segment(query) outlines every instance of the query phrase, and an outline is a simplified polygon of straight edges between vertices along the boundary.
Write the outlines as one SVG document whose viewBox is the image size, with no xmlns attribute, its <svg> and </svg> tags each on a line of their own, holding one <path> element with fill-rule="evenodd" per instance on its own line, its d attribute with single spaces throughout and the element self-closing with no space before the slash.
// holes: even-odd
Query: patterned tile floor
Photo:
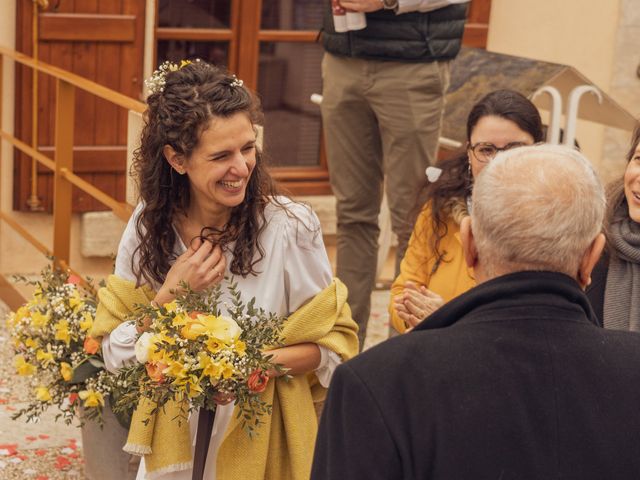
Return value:
<svg viewBox="0 0 640 480">
<path fill-rule="evenodd" d="M 43 480 L 84 480 L 81 436 L 79 428 L 74 425 L 68 426 L 54 420 L 55 414 L 52 410 L 37 423 L 26 423 L 21 419 L 13 421 L 10 416 L 20 409 L 29 394 L 27 381 L 16 375 L 13 366 L 13 356 L 5 326 L 4 318 L 9 309 L 0 301 L 0 480 L 26 479 Z M 389 334 L 389 324 L 387 310 L 389 298 L 389 290 L 379 290 L 372 293 L 372 311 L 365 343 L 365 350 L 386 339 Z"/>
</svg>

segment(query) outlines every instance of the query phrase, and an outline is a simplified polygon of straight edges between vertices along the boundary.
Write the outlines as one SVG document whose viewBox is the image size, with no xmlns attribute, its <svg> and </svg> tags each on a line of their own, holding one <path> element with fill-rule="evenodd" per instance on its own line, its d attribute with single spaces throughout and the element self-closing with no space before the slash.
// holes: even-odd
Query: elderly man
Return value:
<svg viewBox="0 0 640 480">
<path fill-rule="evenodd" d="M 584 291 L 605 242 L 601 230 L 605 205 L 603 189 L 587 160 L 578 152 L 560 147 L 538 146 L 506 151 L 485 168 L 474 186 L 472 215 L 461 227 L 467 263 L 474 268 L 478 286 L 442 307 L 409 333 L 369 350 L 336 370 L 328 395 L 317 440 L 312 479 L 502 479 L 640 479 L 640 334 L 599 329 Z"/>
</svg>

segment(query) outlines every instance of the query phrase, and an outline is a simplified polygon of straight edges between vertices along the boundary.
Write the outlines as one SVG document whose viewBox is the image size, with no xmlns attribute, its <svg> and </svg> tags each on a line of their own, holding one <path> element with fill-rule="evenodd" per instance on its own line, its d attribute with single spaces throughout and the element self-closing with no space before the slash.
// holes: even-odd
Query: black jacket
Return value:
<svg viewBox="0 0 640 480">
<path fill-rule="evenodd" d="M 337 55 L 368 59 L 413 62 L 427 62 L 453 59 L 459 53 L 467 11 L 468 4 L 456 4 L 426 13 L 413 12 L 397 15 L 391 10 L 381 10 L 366 14 L 367 27 L 361 30 L 342 33 L 337 33 L 334 28 L 330 2 L 325 11 L 322 41 L 326 51 Z"/>
<path fill-rule="evenodd" d="M 640 479 L 640 334 L 606 330 L 594 326 L 594 315 L 586 297 L 574 280 L 562 274 L 546 272 L 519 272 L 485 282 L 442 307 L 410 333 L 390 340 L 343 364 L 335 371 L 320 425 L 312 474 L 312 479 L 435 479 L 450 480 L 473 479 L 576 479 Z"/>
</svg>

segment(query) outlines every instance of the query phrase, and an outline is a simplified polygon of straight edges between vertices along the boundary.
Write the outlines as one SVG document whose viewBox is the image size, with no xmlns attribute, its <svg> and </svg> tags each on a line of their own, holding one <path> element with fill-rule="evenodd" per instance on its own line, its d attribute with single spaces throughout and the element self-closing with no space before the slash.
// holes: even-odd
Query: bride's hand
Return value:
<svg viewBox="0 0 640 480">
<path fill-rule="evenodd" d="M 223 279 L 226 268 L 226 260 L 219 245 L 214 245 L 210 242 L 197 238 L 192 242 L 187 251 L 177 258 L 167 274 L 165 281 L 159 290 L 154 301 L 161 305 L 170 302 L 175 298 L 175 294 L 171 292 L 179 288 L 179 282 L 184 281 L 195 291 L 199 291 L 217 284 Z"/>
</svg>

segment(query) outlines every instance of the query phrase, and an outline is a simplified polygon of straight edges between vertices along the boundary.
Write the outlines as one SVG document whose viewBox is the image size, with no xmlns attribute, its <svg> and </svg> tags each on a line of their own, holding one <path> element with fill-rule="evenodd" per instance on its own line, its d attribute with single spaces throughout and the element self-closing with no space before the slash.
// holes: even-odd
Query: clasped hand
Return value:
<svg viewBox="0 0 640 480">
<path fill-rule="evenodd" d="M 419 286 L 411 282 L 406 282 L 405 287 L 402 292 L 394 297 L 393 304 L 395 310 L 398 315 L 410 328 L 414 327 L 432 313 L 443 305 L 444 301 L 441 296 L 421 285 Z"/>
</svg>

